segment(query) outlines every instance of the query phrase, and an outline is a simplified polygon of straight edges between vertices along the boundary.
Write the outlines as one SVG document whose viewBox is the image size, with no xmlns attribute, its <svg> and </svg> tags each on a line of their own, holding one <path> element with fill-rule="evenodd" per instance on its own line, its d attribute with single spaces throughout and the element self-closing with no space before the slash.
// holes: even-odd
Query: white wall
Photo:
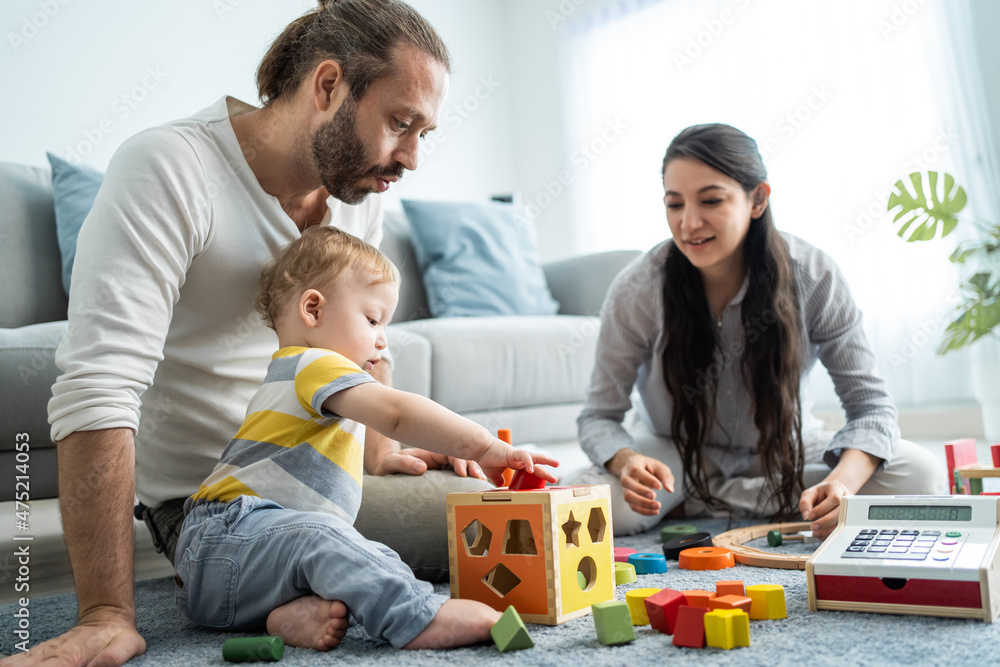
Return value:
<svg viewBox="0 0 1000 667">
<path fill-rule="evenodd" d="M 0 75 L 6 98 L 0 114 L 0 160 L 46 165 L 44 151 L 87 153 L 83 160 L 103 170 L 116 147 L 135 131 L 195 112 L 228 93 L 250 102 L 257 101 L 253 74 L 266 47 L 288 22 L 316 4 L 310 0 L 172 0 L 168 2 L 138 2 L 134 0 L 4 0 L 0 6 Z M 390 193 L 394 196 L 478 201 L 496 193 L 519 192 L 525 204 L 533 204 L 543 258 L 553 258 L 575 253 L 571 198 L 557 193 L 559 174 L 569 169 L 572 150 L 564 135 L 565 116 L 560 79 L 574 64 L 561 61 L 558 28 L 591 12 L 605 10 L 618 0 L 412 0 L 412 4 L 438 28 L 453 54 L 454 72 L 438 135 L 426 145 L 419 170 L 409 175 Z M 1000 108 L 1000 44 L 993 34 L 1000 23 L 1000 4 L 992 0 L 972 0 L 979 31 L 976 39 L 987 97 L 993 110 Z M 996 135 L 1000 137 L 1000 113 L 994 113 Z"/>
<path fill-rule="evenodd" d="M 103 170 L 119 144 L 142 129 L 191 114 L 229 94 L 254 104 L 257 100 L 254 76 L 257 65 L 269 44 L 289 22 L 317 4 L 312 0 L 173 0 L 166 2 L 137 2 L 133 0 L 4 0 L 0 7 L 0 76 L 6 95 L 0 116 L 0 160 L 47 166 L 46 149 L 67 158 L 76 154 L 86 163 Z M 452 51 L 454 72 L 438 139 L 429 147 L 421 169 L 406 176 L 395 196 L 454 199 L 480 199 L 512 189 L 510 104 L 512 84 L 508 75 L 503 0 L 415 0 L 412 4 L 433 22 Z"/>
</svg>

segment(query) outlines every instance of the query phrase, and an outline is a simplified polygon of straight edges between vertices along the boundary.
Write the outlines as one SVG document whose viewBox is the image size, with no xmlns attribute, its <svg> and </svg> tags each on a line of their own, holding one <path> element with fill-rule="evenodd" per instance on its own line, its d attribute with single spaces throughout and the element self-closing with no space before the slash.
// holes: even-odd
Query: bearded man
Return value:
<svg viewBox="0 0 1000 667">
<path fill-rule="evenodd" d="M 378 196 L 417 164 L 419 140 L 433 130 L 447 91 L 450 64 L 446 46 L 422 16 L 399 0 L 323 0 L 319 7 L 291 23 L 272 45 L 257 70 L 260 108 L 226 96 L 196 115 L 142 132 L 124 143 L 112 158 L 101 190 L 79 236 L 70 296 L 68 332 L 56 355 L 61 371 L 49 407 L 52 436 L 58 447 L 61 513 L 79 601 L 78 626 L 14 659 L 20 665 L 60 657 L 60 664 L 122 664 L 146 649 L 137 629 L 133 581 L 133 512 L 146 521 L 158 549 L 172 561 L 184 500 L 212 470 L 242 420 L 250 397 L 261 383 L 276 343 L 274 333 L 263 325 L 253 306 L 260 269 L 273 253 L 313 225 L 334 225 L 377 246 L 382 237 L 382 207 Z M 368 487 L 356 527 L 368 538 L 391 545 L 419 576 L 436 580 L 447 572 L 446 550 L 444 534 L 444 491 L 482 487 L 478 480 L 427 481 L 427 477 L 395 477 L 391 483 Z M 475 464 L 417 450 L 399 451 L 399 445 L 369 430 L 363 462 L 369 475 L 420 474 L 449 462 L 459 475 L 485 478 Z M 426 503 L 427 515 L 440 514 L 441 531 L 392 524 L 398 506 Z M 388 366 L 381 363 L 372 374 L 384 384 L 392 381 Z"/>
</svg>

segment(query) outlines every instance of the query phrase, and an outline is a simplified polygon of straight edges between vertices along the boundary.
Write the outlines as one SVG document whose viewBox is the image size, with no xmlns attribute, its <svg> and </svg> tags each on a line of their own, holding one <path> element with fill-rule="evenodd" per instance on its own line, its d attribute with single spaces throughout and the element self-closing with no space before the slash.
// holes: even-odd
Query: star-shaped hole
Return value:
<svg viewBox="0 0 1000 667">
<path fill-rule="evenodd" d="M 568 520 L 561 526 L 565 534 L 567 547 L 571 546 L 575 546 L 579 547 L 579 531 L 582 526 L 581 522 L 575 520 L 573 513 L 571 510 Z"/>
</svg>

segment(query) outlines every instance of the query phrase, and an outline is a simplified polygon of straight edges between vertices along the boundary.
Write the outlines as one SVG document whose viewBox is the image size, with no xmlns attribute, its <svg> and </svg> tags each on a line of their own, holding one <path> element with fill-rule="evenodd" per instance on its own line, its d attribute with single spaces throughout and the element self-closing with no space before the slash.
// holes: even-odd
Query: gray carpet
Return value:
<svg viewBox="0 0 1000 667">
<path fill-rule="evenodd" d="M 393 650 L 387 643 L 373 640 L 359 627 L 352 628 L 340 647 L 327 655 L 303 649 L 287 648 L 281 665 L 320 665 L 334 660 L 360 664 L 454 665 L 486 660 L 499 665 L 671 664 L 754 665 L 975 665 L 1000 664 L 996 647 L 1000 647 L 1000 622 L 990 626 L 980 621 L 838 612 L 809 612 L 804 572 L 742 566 L 715 572 L 684 571 L 671 562 L 666 574 L 640 575 L 638 583 L 617 587 L 617 599 L 623 599 L 627 590 L 646 587 L 714 590 L 715 580 L 743 579 L 746 584 L 773 583 L 784 585 L 789 618 L 775 621 L 750 621 L 751 647 L 729 650 L 676 648 L 669 637 L 646 626 L 638 629 L 635 643 L 608 648 L 598 643 L 590 615 L 555 627 L 528 624 L 536 648 L 501 655 L 491 643 L 444 651 L 409 652 Z M 222 665 L 221 646 L 231 634 L 202 630 L 184 620 L 174 605 L 172 579 L 157 579 L 136 585 L 139 630 L 147 642 L 147 653 L 129 664 L 167 666 Z M 76 616 L 75 595 L 62 595 L 32 600 L 30 605 L 32 644 L 52 637 L 70 626 Z M 14 605 L 0 606 L 0 653 L 11 654 L 14 643 Z M 616 539 L 615 545 L 659 552 L 659 529 L 643 535 Z M 727 528 L 724 520 L 686 520 L 715 535 Z M 815 547 L 790 545 L 781 549 L 785 554 Z M 759 539 L 750 546 L 767 548 Z M 447 594 L 447 585 L 439 585 L 438 591 Z"/>
</svg>

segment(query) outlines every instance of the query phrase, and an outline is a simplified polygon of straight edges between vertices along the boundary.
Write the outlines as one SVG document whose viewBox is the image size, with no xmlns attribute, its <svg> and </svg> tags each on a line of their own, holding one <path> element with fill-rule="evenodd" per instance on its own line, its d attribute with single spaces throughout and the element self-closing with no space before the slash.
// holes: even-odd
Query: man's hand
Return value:
<svg viewBox="0 0 1000 667">
<path fill-rule="evenodd" d="M 619 451 L 606 465 L 609 471 L 619 477 L 623 488 L 625 500 L 633 511 L 642 515 L 655 516 L 660 512 L 661 504 L 656 498 L 656 491 L 662 488 L 672 493 L 674 489 L 674 477 L 669 466 L 654 458 L 642 455 L 630 449 L 626 448 Z"/>
<path fill-rule="evenodd" d="M 469 461 L 440 454 L 417 448 L 410 449 L 386 451 L 374 462 L 369 474 L 376 475 L 402 474 L 415 475 L 422 475 L 429 469 L 439 469 L 450 466 L 459 477 L 472 477 L 488 481 L 480 466 L 474 461 Z"/>
<path fill-rule="evenodd" d="M 119 614 L 96 610 L 86 617 L 81 619 L 78 625 L 62 635 L 33 647 L 26 653 L 17 654 L 0 661 L 0 665 L 14 667 L 24 667 L 43 663 L 71 667 L 117 667 L 145 652 L 145 642 L 136 630 L 134 620 L 122 618 Z"/>
</svg>

